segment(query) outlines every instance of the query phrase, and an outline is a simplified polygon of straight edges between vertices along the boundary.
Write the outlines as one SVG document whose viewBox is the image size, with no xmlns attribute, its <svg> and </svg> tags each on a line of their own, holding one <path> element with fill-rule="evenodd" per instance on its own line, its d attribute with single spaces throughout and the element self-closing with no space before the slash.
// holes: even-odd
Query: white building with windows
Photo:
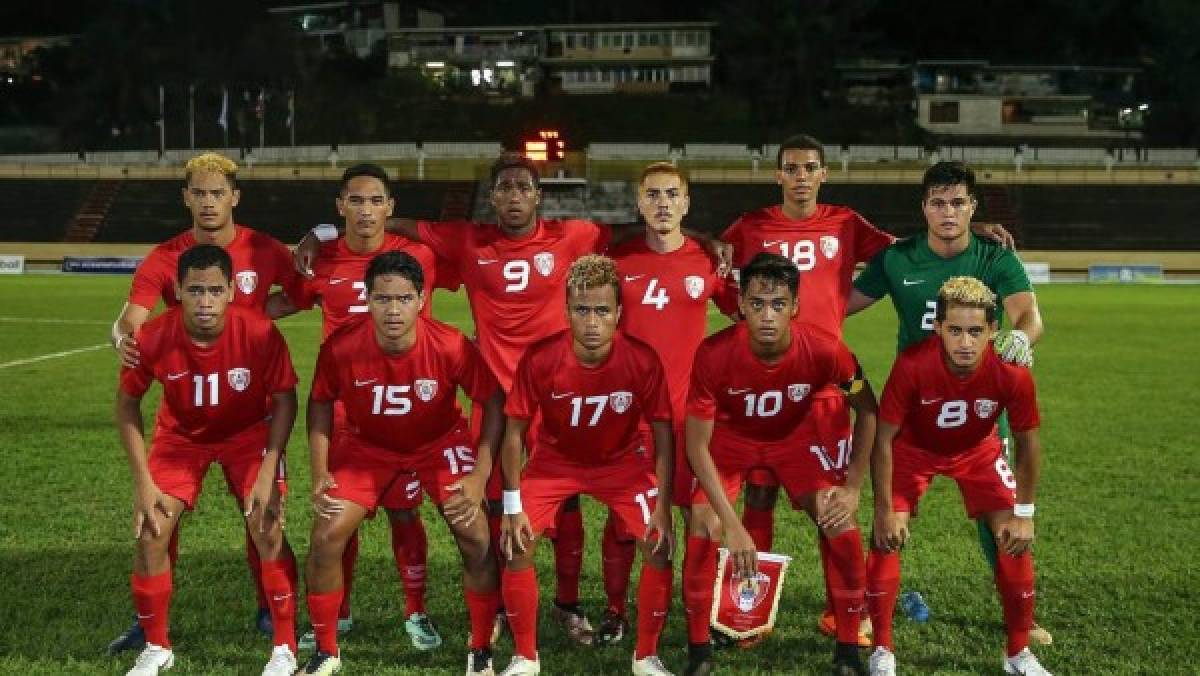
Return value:
<svg viewBox="0 0 1200 676">
<path fill-rule="evenodd" d="M 546 49 L 542 62 L 548 81 L 565 93 L 576 94 L 617 92 L 646 93 L 710 88 L 712 79 L 712 22 L 673 22 L 667 23 L 593 24 L 545 25 Z"/>
</svg>

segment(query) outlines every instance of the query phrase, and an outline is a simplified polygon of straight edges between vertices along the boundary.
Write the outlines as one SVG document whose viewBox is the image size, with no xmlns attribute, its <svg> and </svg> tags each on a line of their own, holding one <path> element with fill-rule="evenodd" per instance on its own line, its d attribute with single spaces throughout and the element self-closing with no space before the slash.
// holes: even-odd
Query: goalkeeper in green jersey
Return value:
<svg viewBox="0 0 1200 676">
<path fill-rule="evenodd" d="M 950 277 L 969 276 L 982 280 L 998 297 L 997 321 L 1002 322 L 1004 314 L 1008 316 L 1012 328 L 999 333 L 994 341 L 995 351 L 1006 361 L 1032 367 L 1034 346 L 1043 334 L 1043 325 L 1033 288 L 1021 262 L 1014 251 L 971 232 L 971 221 L 978 207 L 975 173 L 962 162 L 939 162 L 928 169 L 923 176 L 921 208 L 927 224 L 927 233 L 899 240 L 875 256 L 854 282 L 847 310 L 848 316 L 861 311 L 889 294 L 898 318 L 898 352 L 923 339 L 932 332 L 938 290 Z M 995 569 L 996 547 L 994 536 L 983 521 L 979 521 L 980 545 L 989 562 Z M 1030 639 L 1045 645 L 1052 640 L 1049 633 L 1036 625 Z M 1006 416 L 999 421 L 999 433 L 1008 449 L 1011 436 Z"/>
</svg>

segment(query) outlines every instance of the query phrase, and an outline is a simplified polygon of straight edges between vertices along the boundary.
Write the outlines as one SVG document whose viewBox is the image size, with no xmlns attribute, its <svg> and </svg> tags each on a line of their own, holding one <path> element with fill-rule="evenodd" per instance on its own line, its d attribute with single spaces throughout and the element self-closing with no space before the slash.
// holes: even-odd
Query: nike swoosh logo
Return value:
<svg viewBox="0 0 1200 676">
<path fill-rule="evenodd" d="M 493 264 L 499 262 L 499 259 L 483 259 L 481 258 L 476 261 L 480 265 L 486 265 Z"/>
<path fill-rule="evenodd" d="M 347 278 L 332 278 L 328 281 L 330 285 L 335 285 L 343 283 L 349 280 Z"/>
<path fill-rule="evenodd" d="M 572 396 L 573 392 L 561 393 L 556 393 L 552 392 L 551 397 L 556 400 L 561 399 Z"/>
<path fill-rule="evenodd" d="M 189 371 L 183 371 L 185 372 L 167 374 L 167 379 L 171 381 L 177 380 L 187 375 Z"/>
<path fill-rule="evenodd" d="M 154 614 L 152 614 L 144 615 L 140 613 L 136 615 L 139 620 L 149 619 L 154 617 Z"/>
<path fill-rule="evenodd" d="M 736 390 L 732 388 L 728 388 L 728 395 L 736 395 L 743 394 L 749 392 L 751 388 L 744 388 Z"/>
<path fill-rule="evenodd" d="M 782 243 L 782 240 L 767 241 L 763 240 L 763 246 L 768 248 L 777 246 Z"/>
<path fill-rule="evenodd" d="M 355 387 L 361 387 L 373 383 L 377 381 L 377 379 L 359 380 L 355 378 Z"/>
<path fill-rule="evenodd" d="M 910 286 L 922 284 L 926 280 L 910 280 L 906 279 L 902 279 L 903 286 Z"/>
<path fill-rule="evenodd" d="M 922 398 L 921 401 L 922 405 L 927 405 L 935 403 L 941 401 L 941 398 L 926 399 Z"/>
<path fill-rule="evenodd" d="M 285 601 L 293 596 L 290 593 L 285 595 L 275 595 L 271 597 L 276 602 Z"/>
<path fill-rule="evenodd" d="M 626 275 L 623 279 L 627 282 L 631 282 L 641 278 L 645 276 L 643 273 L 638 275 Z"/>
</svg>

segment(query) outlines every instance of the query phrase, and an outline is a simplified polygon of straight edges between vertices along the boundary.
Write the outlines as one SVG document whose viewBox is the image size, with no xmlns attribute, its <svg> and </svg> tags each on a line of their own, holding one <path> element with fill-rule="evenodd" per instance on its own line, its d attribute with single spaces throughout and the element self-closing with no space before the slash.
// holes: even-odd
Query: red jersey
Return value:
<svg viewBox="0 0 1200 676">
<path fill-rule="evenodd" d="M 417 318 L 415 344 L 403 354 L 386 354 L 377 342 L 374 321 L 355 322 L 330 336 L 320 348 L 310 396 L 315 401 L 342 401 L 346 411 L 347 431 L 377 446 L 406 451 L 416 450 L 442 438 L 457 426 L 466 425 L 455 394 L 460 386 L 472 400 L 483 401 L 492 396 L 498 385 L 474 346 L 457 328 L 431 319 Z"/>
<path fill-rule="evenodd" d="M 777 205 L 744 214 L 720 236 L 734 247 L 734 264 L 740 268 L 761 252 L 780 254 L 794 262 L 800 272 L 797 296 L 799 300 L 799 320 L 840 337 L 856 264 L 867 261 L 892 243 L 893 237 L 875 227 L 855 211 L 843 206 L 818 204 L 816 212 L 808 218 L 796 220 L 784 215 L 781 206 Z"/>
<path fill-rule="evenodd" d="M 233 262 L 233 304 L 262 310 L 273 285 L 281 286 L 290 297 L 296 293 L 301 277 L 294 270 L 291 251 L 282 243 L 268 235 L 240 225 L 235 225 L 235 237 L 225 248 Z M 153 310 L 160 298 L 168 308 L 179 305 L 175 290 L 178 257 L 185 251 L 197 244 L 191 228 L 152 249 L 134 272 L 128 302 Z"/>
<path fill-rule="evenodd" d="M 579 257 L 605 249 L 610 234 L 607 228 L 586 220 L 538 220 L 534 230 L 523 239 L 508 238 L 496 224 L 478 224 L 468 221 L 418 222 L 419 238 L 453 268 L 466 287 L 471 306 L 480 351 L 505 391 L 512 389 L 513 375 L 520 357 L 532 343 L 567 328 L 565 280 L 569 266 Z"/>
<path fill-rule="evenodd" d="M 540 411 L 541 417 L 531 453 L 547 452 L 573 463 L 590 465 L 607 464 L 621 459 L 642 447 L 644 438 L 639 431 L 642 422 L 671 422 L 670 401 L 661 362 L 651 346 L 619 331 L 614 334 L 611 352 L 604 362 L 594 367 L 584 367 L 573 351 L 571 334 L 569 330 L 535 342 L 520 360 L 512 392 L 506 402 L 505 413 L 512 418 L 531 420 Z"/>
<path fill-rule="evenodd" d="M 181 308 L 172 308 L 142 325 L 134 334 L 140 349 L 141 357 L 138 367 L 121 369 L 119 387 L 131 397 L 142 397 L 155 379 L 162 383 L 163 394 L 157 417 L 154 443 L 215 443 L 233 440 L 242 433 L 265 424 L 271 409 L 270 395 L 294 389 L 297 381 L 286 342 L 272 321 L 254 310 L 230 305 L 226 311 L 224 329 L 214 343 L 207 347 L 197 346 L 185 329 Z"/>
<path fill-rule="evenodd" d="M 897 440 L 938 455 L 952 455 L 972 448 L 993 434 L 1001 411 L 1007 411 L 1011 428 L 1016 432 L 1034 429 L 1040 425 L 1034 382 L 1029 369 L 1003 362 L 989 345 L 978 368 L 965 378 L 952 374 L 944 362 L 939 337 L 931 336 L 899 353 L 884 389 L 879 419 L 901 427 Z"/>
<path fill-rule="evenodd" d="M 847 347 L 835 336 L 798 323 L 792 323 L 792 343 L 777 364 L 766 364 L 751 352 L 746 322 L 740 322 L 707 338 L 698 349 L 693 367 L 687 409 L 688 414 L 700 419 L 715 420 L 713 439 L 750 444 L 779 442 L 794 435 L 805 420 L 816 392 L 829 385 L 837 385 L 850 382 L 857 372 L 857 362 Z"/>
<path fill-rule="evenodd" d="M 366 285 L 363 280 L 370 261 L 378 254 L 395 251 L 405 252 L 413 256 L 423 268 L 426 303 L 421 314 L 431 318 L 432 294 L 437 282 L 437 269 L 435 257 L 427 246 L 398 235 L 387 233 L 380 247 L 368 253 L 356 253 L 349 248 L 344 236 L 322 245 L 313 268 L 313 279 L 303 279 L 295 296 L 288 295 L 297 310 L 307 310 L 319 302 L 322 308 L 323 324 L 322 340 L 328 338 L 334 331 L 368 313 Z"/>
<path fill-rule="evenodd" d="M 657 352 L 665 370 L 675 423 L 682 423 L 693 360 L 696 350 L 707 333 L 708 299 L 713 299 L 724 312 L 731 312 L 736 305 L 736 291 L 716 274 L 716 264 L 704 249 L 691 238 L 686 238 L 683 246 L 673 252 L 659 253 L 651 249 L 642 237 L 622 245 L 610 252 L 616 263 L 621 280 L 621 313 L 620 328 L 627 334 L 646 342 Z"/>
</svg>

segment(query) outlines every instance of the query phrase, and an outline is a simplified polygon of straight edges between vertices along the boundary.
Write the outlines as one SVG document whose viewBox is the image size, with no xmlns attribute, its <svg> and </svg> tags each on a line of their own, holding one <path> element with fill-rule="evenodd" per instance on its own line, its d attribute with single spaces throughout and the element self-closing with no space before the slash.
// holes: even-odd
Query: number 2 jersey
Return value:
<svg viewBox="0 0 1200 676">
<path fill-rule="evenodd" d="M 262 314 L 248 308 L 229 305 L 226 310 L 224 330 L 211 346 L 197 346 L 185 329 L 181 308 L 173 308 L 148 321 L 135 332 L 141 354 L 139 365 L 133 368 L 122 368 L 119 386 L 129 396 L 141 398 L 155 379 L 162 383 L 163 391 L 153 439 L 155 444 L 195 444 L 236 443 L 242 434 L 261 433 L 271 409 L 270 395 L 294 389 L 297 380 L 286 343 L 275 325 Z"/>
<path fill-rule="evenodd" d="M 400 354 L 386 354 L 377 342 L 374 322 L 369 319 L 353 323 L 330 336 L 320 348 L 310 396 L 315 401 L 341 401 L 345 407 L 348 432 L 376 446 L 403 452 L 416 451 L 441 439 L 465 422 L 455 394 L 460 386 L 473 401 L 485 401 L 495 393 L 497 383 L 475 346 L 453 326 L 419 316 L 415 327 L 416 337 L 413 347 Z"/>
<path fill-rule="evenodd" d="M 943 359 L 941 340 L 936 336 L 932 336 L 900 352 L 883 391 L 879 417 L 882 421 L 901 427 L 896 443 L 909 445 L 937 455 L 952 455 L 972 449 L 989 438 L 999 444 L 994 435 L 997 421 L 1002 411 L 1007 411 L 1012 429 L 1017 432 L 1035 429 L 1040 425 L 1034 382 L 1029 369 L 1003 362 L 989 345 L 977 370 L 964 378 L 950 372 Z"/>
</svg>

